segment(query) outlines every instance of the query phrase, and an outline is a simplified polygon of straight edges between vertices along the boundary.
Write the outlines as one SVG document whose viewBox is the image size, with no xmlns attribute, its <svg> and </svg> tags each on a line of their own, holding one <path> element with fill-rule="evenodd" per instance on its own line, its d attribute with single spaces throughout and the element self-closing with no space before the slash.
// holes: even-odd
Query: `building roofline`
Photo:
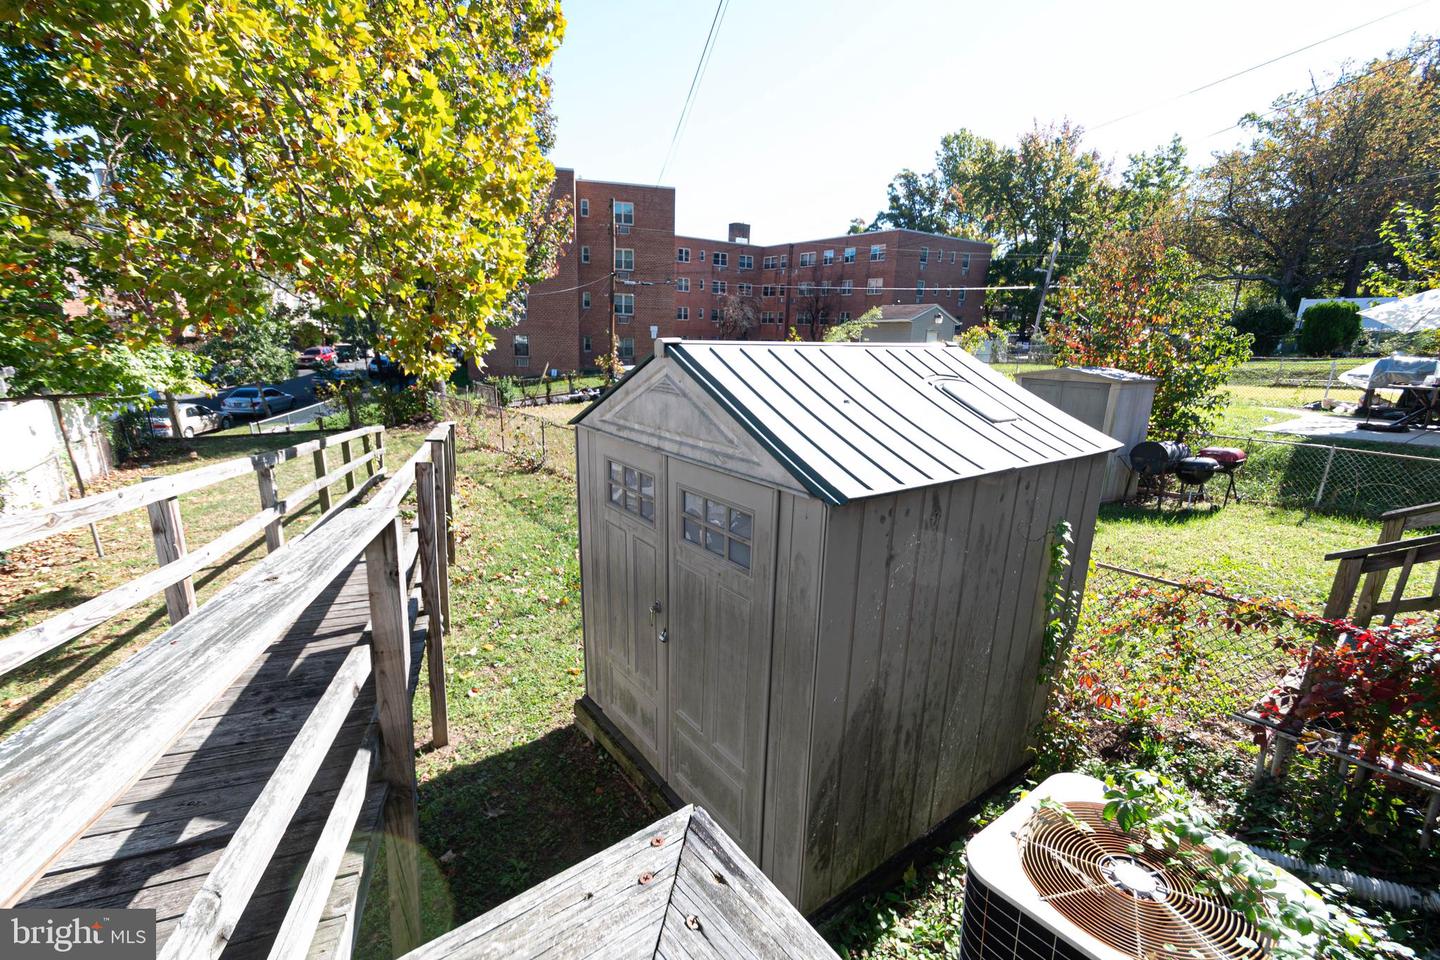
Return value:
<svg viewBox="0 0 1440 960">
<path fill-rule="evenodd" d="M 815 245 L 830 242 L 839 243 L 857 238 L 881 236 L 888 234 L 905 234 L 973 245 L 987 253 L 993 253 L 994 245 L 983 241 L 900 228 L 888 228 L 857 234 L 836 235 L 814 239 L 768 243 L 758 243 L 752 240 L 745 243 L 735 241 L 689 235 L 675 234 L 677 241 L 683 240 L 711 244 L 719 244 L 732 243 L 738 246 L 745 246 L 756 248 Z"/>
<path fill-rule="evenodd" d="M 584 178 L 576 175 L 574 180 L 577 184 L 581 183 L 616 186 L 621 187 L 631 187 L 650 190 L 655 189 L 675 192 L 676 187 L 657 184 L 644 184 L 636 182 L 614 181 Z"/>
</svg>

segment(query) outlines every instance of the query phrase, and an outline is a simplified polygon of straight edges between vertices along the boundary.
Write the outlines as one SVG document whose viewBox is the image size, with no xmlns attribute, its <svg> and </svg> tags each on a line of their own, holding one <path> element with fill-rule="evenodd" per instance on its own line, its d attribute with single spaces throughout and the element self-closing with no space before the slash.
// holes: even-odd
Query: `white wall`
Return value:
<svg viewBox="0 0 1440 960">
<path fill-rule="evenodd" d="M 44 507 L 68 498 L 74 479 L 52 403 L 41 399 L 16 403 L 0 402 L 0 498 L 6 511 Z M 82 475 L 87 481 L 110 472 L 109 449 L 97 417 L 79 405 L 61 402 L 73 450 Z"/>
</svg>

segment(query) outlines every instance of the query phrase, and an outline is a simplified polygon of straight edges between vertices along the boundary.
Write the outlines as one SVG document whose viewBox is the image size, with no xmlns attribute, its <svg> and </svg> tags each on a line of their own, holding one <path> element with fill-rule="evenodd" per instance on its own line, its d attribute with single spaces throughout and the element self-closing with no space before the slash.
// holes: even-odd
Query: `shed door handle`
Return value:
<svg viewBox="0 0 1440 960">
<path fill-rule="evenodd" d="M 663 606 L 660 600 L 655 600 L 651 605 L 650 612 L 657 614 L 661 613 L 663 610 Z"/>
<path fill-rule="evenodd" d="M 658 639 L 660 643 L 668 643 L 668 629 L 662 629 L 658 635 Z"/>
</svg>

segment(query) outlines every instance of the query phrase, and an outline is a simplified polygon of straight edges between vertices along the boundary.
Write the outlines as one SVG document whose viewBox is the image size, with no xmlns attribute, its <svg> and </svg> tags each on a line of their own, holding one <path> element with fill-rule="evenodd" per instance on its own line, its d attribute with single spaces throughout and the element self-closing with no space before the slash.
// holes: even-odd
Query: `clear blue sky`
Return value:
<svg viewBox="0 0 1440 960">
<path fill-rule="evenodd" d="M 677 230 L 690 235 L 721 236 L 730 219 L 751 222 L 755 242 L 776 242 L 841 233 L 852 216 L 870 217 L 884 205 L 885 185 L 903 167 L 929 170 L 941 134 L 964 126 L 1006 143 L 1035 120 L 1070 118 L 1088 128 L 1402 8 L 1415 0 L 1360 4 L 1335 0 L 1214 0 L 1208 4 L 1147 2 L 956 2 L 952 0 L 731 0 L 686 130 L 663 182 L 677 189 Z M 558 140 L 552 159 L 587 178 L 653 183 L 658 176 L 715 8 L 713 0 L 562 0 L 569 27 L 554 64 Z M 1116 160 L 1182 135 L 1195 162 L 1238 141 L 1240 131 L 1211 135 L 1286 91 L 1326 82 L 1345 59 L 1361 61 L 1405 45 L 1413 34 L 1435 32 L 1440 3 L 1430 2 L 1265 68 L 1090 133 L 1089 143 Z"/>
</svg>

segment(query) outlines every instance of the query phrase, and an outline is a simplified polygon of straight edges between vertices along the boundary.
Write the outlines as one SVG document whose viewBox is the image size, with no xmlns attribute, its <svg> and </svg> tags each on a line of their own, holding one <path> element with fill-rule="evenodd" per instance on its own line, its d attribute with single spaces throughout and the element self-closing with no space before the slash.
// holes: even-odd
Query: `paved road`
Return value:
<svg viewBox="0 0 1440 960">
<path fill-rule="evenodd" d="M 296 407 L 302 407 L 316 402 L 315 389 L 315 370 L 296 370 L 295 376 L 277 383 L 269 384 L 296 398 Z M 181 400 L 194 403 L 217 411 L 221 409 L 221 402 L 236 386 L 223 388 L 211 396 L 200 396 L 182 397 Z M 364 373 L 365 361 L 355 361 L 339 364 L 340 368 L 357 369 Z"/>
</svg>

